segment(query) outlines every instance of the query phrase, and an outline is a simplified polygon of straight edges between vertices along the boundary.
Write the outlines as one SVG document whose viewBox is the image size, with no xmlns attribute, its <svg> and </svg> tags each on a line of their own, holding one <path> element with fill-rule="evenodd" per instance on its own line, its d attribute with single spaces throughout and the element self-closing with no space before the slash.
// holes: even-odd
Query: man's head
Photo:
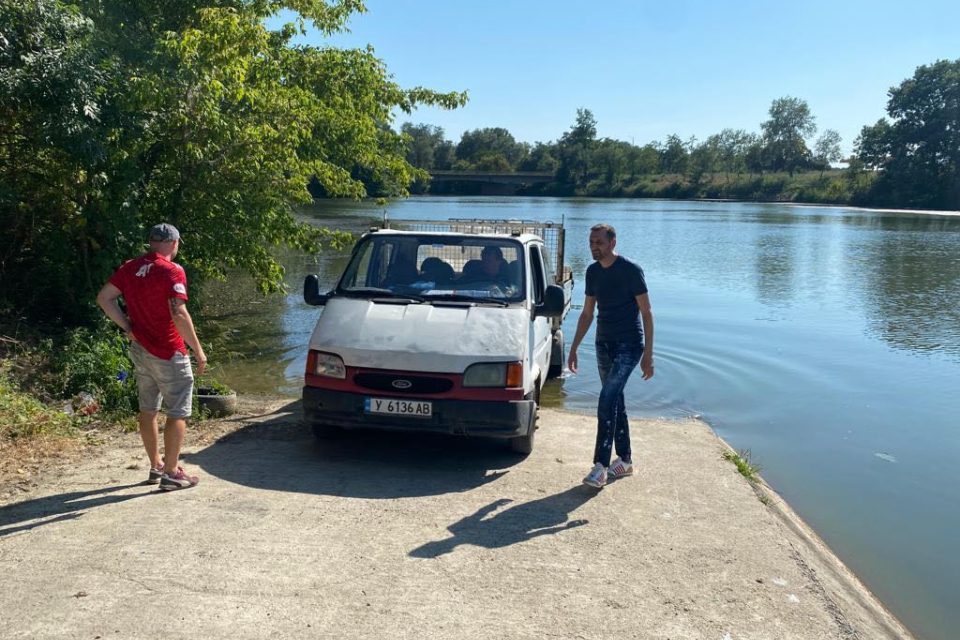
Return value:
<svg viewBox="0 0 960 640">
<path fill-rule="evenodd" d="M 167 223 L 161 223 L 151 227 L 148 237 L 151 250 L 170 259 L 176 256 L 179 248 L 180 235 L 178 230 L 173 226 Z"/>
<path fill-rule="evenodd" d="M 602 223 L 593 226 L 590 232 L 589 243 L 592 256 L 594 260 L 606 260 L 613 257 L 616 244 L 616 232 L 614 228 L 607 224 Z"/>
<path fill-rule="evenodd" d="M 485 246 L 481 253 L 481 257 L 483 272 L 489 276 L 496 276 L 500 271 L 503 260 L 502 250 L 496 246 Z"/>
</svg>

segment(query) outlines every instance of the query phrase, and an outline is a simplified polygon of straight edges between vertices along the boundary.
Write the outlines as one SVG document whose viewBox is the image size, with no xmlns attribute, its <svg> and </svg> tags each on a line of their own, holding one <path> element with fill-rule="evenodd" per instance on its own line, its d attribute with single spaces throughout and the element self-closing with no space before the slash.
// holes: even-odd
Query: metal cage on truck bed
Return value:
<svg viewBox="0 0 960 640">
<path fill-rule="evenodd" d="M 555 283 L 561 286 L 572 281 L 572 273 L 569 267 L 565 265 L 565 230 L 562 223 L 520 220 L 472 219 L 424 220 L 391 219 L 384 217 L 383 228 L 410 231 L 463 234 L 499 234 L 517 236 L 524 234 L 533 234 L 543 239 L 545 246 L 555 268 Z"/>
</svg>

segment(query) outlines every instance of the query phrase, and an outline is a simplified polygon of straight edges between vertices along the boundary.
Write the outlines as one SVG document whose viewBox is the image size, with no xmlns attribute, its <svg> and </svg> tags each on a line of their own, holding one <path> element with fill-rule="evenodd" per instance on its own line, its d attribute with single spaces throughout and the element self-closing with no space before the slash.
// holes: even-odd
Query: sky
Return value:
<svg viewBox="0 0 960 640">
<path fill-rule="evenodd" d="M 486 127 L 506 127 L 520 142 L 555 141 L 573 125 L 578 107 L 593 111 L 599 136 L 641 144 L 674 135 L 701 140 L 728 127 L 758 132 L 773 99 L 790 95 L 807 100 L 819 129 L 833 128 L 841 134 L 846 154 L 862 127 L 884 117 L 888 90 L 913 75 L 916 67 L 941 59 L 960 60 L 960 0 L 842 0 L 784 3 L 754 0 L 590 1 L 548 0 L 366 0 L 367 12 L 351 19 L 350 32 L 325 39 L 314 30 L 299 42 L 346 48 L 372 46 L 398 84 L 405 88 L 421 86 L 441 91 L 468 91 L 468 106 L 450 112 L 426 107 L 409 116 L 399 112 L 395 126 L 405 121 L 442 126 L 448 139 L 458 142 L 463 131 Z M 271 25 L 285 21 L 282 14 Z"/>
</svg>

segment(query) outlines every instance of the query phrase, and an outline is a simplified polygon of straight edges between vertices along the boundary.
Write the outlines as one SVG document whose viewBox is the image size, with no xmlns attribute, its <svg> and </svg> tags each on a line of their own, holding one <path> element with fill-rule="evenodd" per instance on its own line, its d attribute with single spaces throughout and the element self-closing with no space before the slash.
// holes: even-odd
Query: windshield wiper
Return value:
<svg viewBox="0 0 960 640">
<path fill-rule="evenodd" d="M 337 293 L 348 296 L 376 298 L 388 298 L 392 300 L 406 300 L 412 302 L 421 303 L 425 301 L 423 297 L 418 295 L 401 293 L 382 288 L 369 287 L 367 288 L 361 288 L 341 289 Z"/>
<path fill-rule="evenodd" d="M 488 298 L 449 293 L 451 294 L 438 294 L 426 296 L 424 300 L 428 302 L 439 301 L 460 301 L 484 304 L 489 303 L 506 307 L 510 305 L 506 300 L 495 298 Z"/>
</svg>

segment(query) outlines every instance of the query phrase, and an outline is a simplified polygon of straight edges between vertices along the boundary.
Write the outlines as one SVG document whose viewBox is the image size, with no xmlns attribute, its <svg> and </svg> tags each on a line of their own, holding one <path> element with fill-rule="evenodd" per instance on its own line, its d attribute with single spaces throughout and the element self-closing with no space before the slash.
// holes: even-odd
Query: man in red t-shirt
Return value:
<svg viewBox="0 0 960 640">
<path fill-rule="evenodd" d="M 120 327 L 131 341 L 130 355 L 134 363 L 139 395 L 139 423 L 141 437 L 151 464 L 148 482 L 154 484 L 159 482 L 161 491 L 193 487 L 199 478 L 187 475 L 177 464 L 187 419 L 192 411 L 193 373 L 185 345 L 190 346 L 197 361 L 197 375 L 204 373 L 207 360 L 186 307 L 186 278 L 183 268 L 172 262 L 179 249 L 180 233 L 171 225 L 164 223 L 153 226 L 149 234 L 150 252 L 124 263 L 113 275 L 97 296 L 97 301 L 108 317 Z M 159 453 L 158 413 L 162 403 L 167 416 L 164 433 L 164 459 Z M 118 298 L 123 295 L 127 314 L 119 307 Z"/>
</svg>

